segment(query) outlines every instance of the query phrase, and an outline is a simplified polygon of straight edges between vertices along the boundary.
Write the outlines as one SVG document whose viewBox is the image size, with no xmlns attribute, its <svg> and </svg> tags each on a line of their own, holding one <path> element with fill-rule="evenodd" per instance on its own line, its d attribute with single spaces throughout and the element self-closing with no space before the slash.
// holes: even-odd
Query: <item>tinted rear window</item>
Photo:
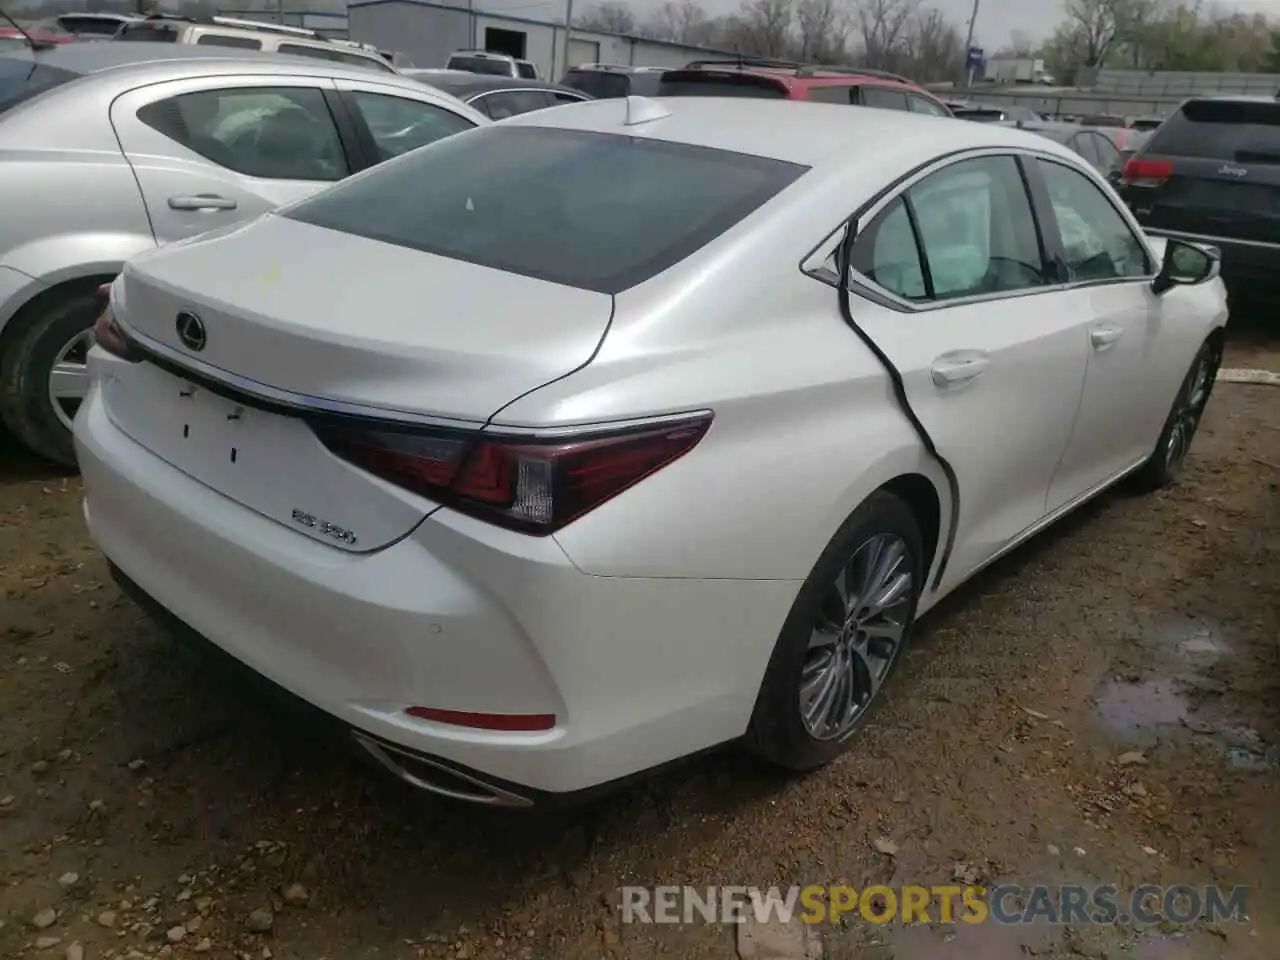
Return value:
<svg viewBox="0 0 1280 960">
<path fill-rule="evenodd" d="M 114 37 L 118 40 L 126 40 L 132 42 L 176 42 L 178 37 L 178 29 L 171 25 L 144 24 L 124 25 Z"/>
<path fill-rule="evenodd" d="M 447 69 L 460 70 L 475 73 L 500 76 L 511 76 L 511 64 L 506 61 L 486 58 L 459 56 L 452 56 L 447 63 Z"/>
<path fill-rule="evenodd" d="M 78 78 L 76 73 L 47 66 L 25 59 L 0 58 L 0 113 L 36 96 Z"/>
<path fill-rule="evenodd" d="M 1280 163 L 1280 103 L 1229 101 L 1190 101 L 1161 125 L 1148 142 L 1144 152 L 1172 156 L 1260 163 Z"/>
<path fill-rule="evenodd" d="M 768 78 L 744 74 L 719 74 L 691 71 L 664 74 L 659 85 L 657 96 L 668 96 L 739 97 L 743 98 L 786 99 L 787 91 L 784 85 Z"/>
<path fill-rule="evenodd" d="M 571 70 L 564 78 L 562 83 L 588 94 L 597 99 L 623 98 L 629 95 L 631 91 L 630 77 L 624 74 L 601 71 L 593 71 Z"/>
<path fill-rule="evenodd" d="M 104 19 L 93 17 L 81 17 L 74 15 L 61 15 L 56 18 L 59 25 L 64 29 L 72 33 L 79 35 L 106 37 L 114 36 L 121 25 L 128 21 L 120 21 L 108 18 Z"/>
<path fill-rule="evenodd" d="M 258 50 L 262 47 L 260 40 L 236 35 L 206 34 L 201 34 L 197 41 L 197 45 L 206 45 Z"/>
<path fill-rule="evenodd" d="M 612 294 L 642 282 L 697 251 L 781 191 L 808 168 L 795 164 L 696 146 L 606 134 L 545 128 L 492 126 L 453 136 L 390 162 L 290 209 L 285 215 L 300 222 L 565 285 Z"/>
</svg>

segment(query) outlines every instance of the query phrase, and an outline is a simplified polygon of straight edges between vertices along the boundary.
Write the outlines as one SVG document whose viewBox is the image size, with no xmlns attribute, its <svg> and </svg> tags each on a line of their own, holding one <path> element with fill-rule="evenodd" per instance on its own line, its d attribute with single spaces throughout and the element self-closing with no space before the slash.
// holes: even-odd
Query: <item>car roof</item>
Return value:
<svg viewBox="0 0 1280 960">
<path fill-rule="evenodd" d="M 455 96 L 467 96 L 483 92 L 511 90 L 543 89 L 583 95 L 582 91 L 551 82 L 527 78 L 478 74 L 462 71 L 450 71 L 418 74 L 414 71 L 405 71 L 406 76 Z"/>
<path fill-rule="evenodd" d="M 1036 150 L 1078 160 L 1073 152 L 1033 133 L 910 112 L 810 102 L 745 98 L 675 97 L 596 100 L 527 113 L 503 120 L 503 124 L 601 132 L 689 144 L 763 157 L 814 167 L 846 168 L 852 158 L 863 157 L 896 164 L 903 170 L 953 151 L 986 147 Z M 627 125 L 628 104 L 638 101 L 660 108 L 667 116 L 641 123 Z"/>
<path fill-rule="evenodd" d="M 740 64 L 730 60 L 720 61 L 696 61 L 683 67 L 672 68 L 663 74 L 663 79 L 678 73 L 682 79 L 698 74 L 751 76 L 775 80 L 790 90 L 804 90 L 825 86 L 874 86 L 928 93 L 917 85 L 903 78 L 870 72 L 862 72 L 855 69 L 829 68 L 830 72 L 824 72 L 822 67 L 816 67 L 812 74 L 792 66 L 776 66 L 747 62 Z"/>
<path fill-rule="evenodd" d="M 52 49 L 34 51 L 28 48 L 4 53 L 5 58 L 33 61 L 43 65 L 82 75 L 91 75 L 108 71 L 147 72 L 171 72 L 179 76 L 185 73 L 188 65 L 218 63 L 218 73 L 286 72 L 327 77 L 341 76 L 397 85 L 415 82 L 388 71 L 380 71 L 374 75 L 368 68 L 302 56 L 264 52 L 249 53 L 237 48 L 200 45 L 113 41 L 61 44 Z"/>
</svg>

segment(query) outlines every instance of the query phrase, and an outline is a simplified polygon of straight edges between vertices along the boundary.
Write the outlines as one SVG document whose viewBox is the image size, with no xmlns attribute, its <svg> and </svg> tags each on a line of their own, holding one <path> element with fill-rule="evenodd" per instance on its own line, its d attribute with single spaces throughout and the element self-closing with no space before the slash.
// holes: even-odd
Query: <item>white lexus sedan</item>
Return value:
<svg viewBox="0 0 1280 960">
<path fill-rule="evenodd" d="M 479 803 L 521 805 L 599 786 L 716 744 L 742 739 L 768 760 L 802 771 L 835 759 L 862 725 L 921 614 L 982 567 L 1128 474 L 1151 488 L 1171 482 L 1181 467 L 1217 374 L 1226 315 L 1215 250 L 1149 238 L 1083 158 L 1035 134 L 897 112 L 758 100 L 629 98 L 531 113 L 414 151 L 256 221 L 142 255 L 112 284 L 91 357 L 92 387 L 74 425 L 89 527 L 121 583 L 287 690 L 340 719 L 377 760 L 417 787 Z"/>
</svg>

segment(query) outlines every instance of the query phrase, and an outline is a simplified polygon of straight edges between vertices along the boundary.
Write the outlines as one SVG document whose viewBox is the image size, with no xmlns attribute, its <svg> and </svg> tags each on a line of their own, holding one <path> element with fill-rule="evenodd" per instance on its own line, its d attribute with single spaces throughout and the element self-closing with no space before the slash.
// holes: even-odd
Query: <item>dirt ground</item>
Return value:
<svg viewBox="0 0 1280 960">
<path fill-rule="evenodd" d="M 434 800 L 364 767 L 304 718 L 283 714 L 209 655 L 172 640 L 118 593 L 82 527 L 79 480 L 43 468 L 0 438 L 0 957 L 277 958 L 727 958 L 736 956 L 734 929 L 722 925 L 624 926 L 615 907 L 620 884 L 944 884 L 961 875 L 984 882 L 1249 885 L 1247 920 L 1193 925 L 878 927 L 859 921 L 821 929 L 825 957 L 910 960 L 1056 958 L 1268 958 L 1280 957 L 1280 387 L 1219 383 L 1181 483 L 1159 496 L 1111 492 L 984 574 L 927 618 L 885 704 L 848 757 L 806 779 L 780 778 L 731 749 L 692 761 L 580 811 L 523 813 L 482 810 Z M 1280 340 L 1245 331 L 1229 348 L 1226 365 L 1280 371 Z"/>
</svg>

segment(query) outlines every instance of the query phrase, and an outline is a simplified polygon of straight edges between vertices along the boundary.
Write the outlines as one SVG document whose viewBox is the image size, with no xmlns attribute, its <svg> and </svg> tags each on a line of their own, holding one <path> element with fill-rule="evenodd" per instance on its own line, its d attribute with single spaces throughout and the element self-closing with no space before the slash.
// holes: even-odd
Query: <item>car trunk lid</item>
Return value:
<svg viewBox="0 0 1280 960">
<path fill-rule="evenodd" d="M 613 298 L 273 217 L 143 258 L 127 266 L 117 297 L 118 318 L 149 352 L 153 362 L 128 365 L 104 383 L 104 397 L 111 420 L 138 443 L 186 474 L 245 506 L 317 540 L 351 552 L 377 549 L 407 534 L 436 504 L 339 459 L 322 444 L 308 423 L 340 416 L 419 434 L 441 432 L 440 444 L 471 436 L 504 404 L 587 363 L 607 326 Z M 197 317 L 206 342 L 195 350 L 190 318 Z"/>
</svg>

